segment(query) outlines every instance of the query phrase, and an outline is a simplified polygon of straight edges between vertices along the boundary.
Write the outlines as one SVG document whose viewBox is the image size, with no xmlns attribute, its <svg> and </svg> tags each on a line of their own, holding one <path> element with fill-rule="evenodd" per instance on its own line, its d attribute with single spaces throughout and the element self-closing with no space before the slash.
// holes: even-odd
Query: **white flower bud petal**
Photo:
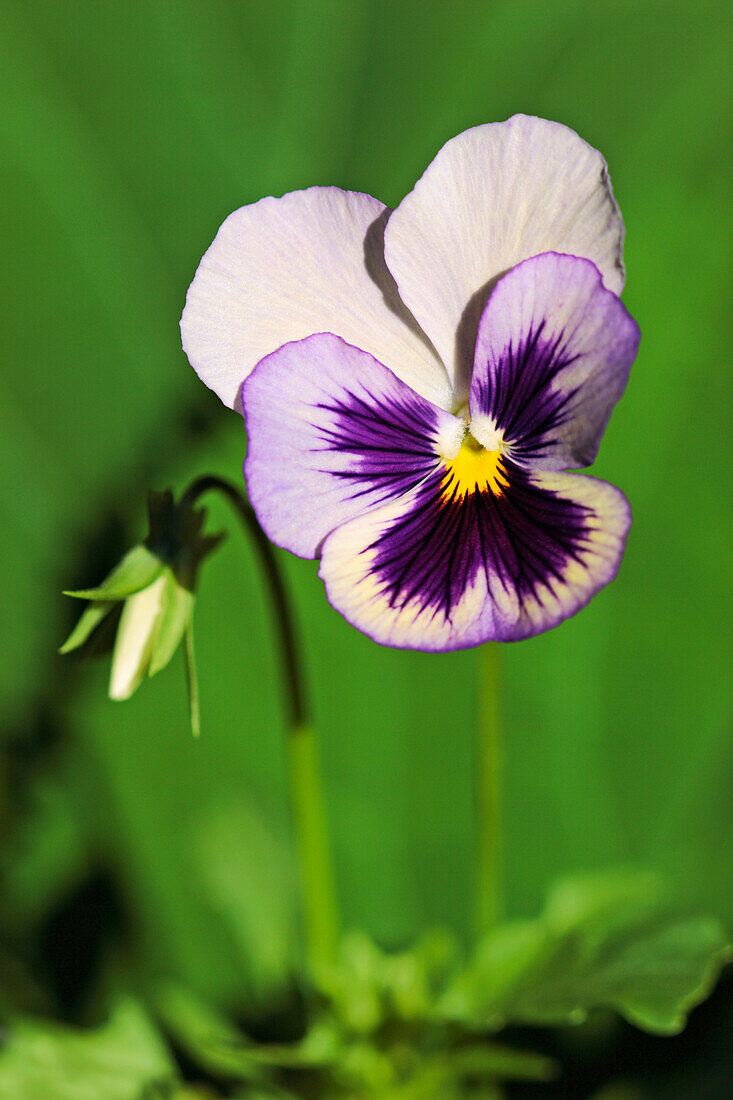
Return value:
<svg viewBox="0 0 733 1100">
<path fill-rule="evenodd" d="M 153 584 L 128 598 L 123 609 L 117 633 L 113 655 L 109 691 L 110 699 L 123 700 L 129 698 L 139 685 L 146 672 L 163 608 L 163 600 L 168 578 L 163 574 Z"/>
</svg>

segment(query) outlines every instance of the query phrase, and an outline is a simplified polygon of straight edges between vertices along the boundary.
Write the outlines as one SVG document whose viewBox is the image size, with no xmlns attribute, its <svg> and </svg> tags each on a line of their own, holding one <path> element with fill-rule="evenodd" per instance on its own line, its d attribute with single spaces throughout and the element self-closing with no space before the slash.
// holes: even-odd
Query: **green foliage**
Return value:
<svg viewBox="0 0 733 1100">
<path fill-rule="evenodd" d="M 442 957 L 446 937 L 428 937 L 411 952 L 390 956 L 384 954 L 362 934 L 345 937 L 339 961 L 323 991 L 315 1016 L 303 1040 L 292 1044 L 254 1044 L 209 1008 L 181 989 L 162 988 L 155 1002 L 161 1018 L 191 1059 L 215 1076 L 279 1088 L 285 1080 L 292 1080 L 295 1094 L 329 1098 L 363 1096 L 383 1100 L 438 1100 L 446 1095 L 473 1096 L 476 1081 L 489 1085 L 498 1080 L 549 1080 L 557 1070 L 550 1059 L 459 1031 L 455 1027 L 443 1028 L 432 999 L 424 995 L 435 979 L 435 947 Z"/>
<path fill-rule="evenodd" d="M 614 1009 L 651 1032 L 672 1033 L 682 1026 L 686 1013 L 709 991 L 729 953 L 721 928 L 712 920 L 671 918 L 664 908 L 656 881 L 651 876 L 626 872 L 562 882 L 551 894 L 543 915 L 534 922 L 508 922 L 491 931 L 466 963 L 449 933 L 434 930 L 404 953 L 384 953 L 363 932 L 344 935 L 335 965 L 320 976 L 317 989 L 309 991 L 306 1035 L 293 1042 L 255 1042 L 223 1013 L 180 984 L 162 983 L 150 989 L 150 1004 L 167 1038 L 198 1071 L 222 1085 L 239 1083 L 264 1096 L 344 1100 L 358 1096 L 378 1100 L 474 1100 L 507 1080 L 547 1082 L 559 1071 L 549 1058 L 499 1042 L 494 1035 L 510 1022 L 538 1025 L 581 1023 L 590 1011 Z M 138 1004 L 125 999 L 102 1030 L 80 1032 L 31 1021 L 11 1022 L 8 1042 L 0 1058 L 0 1100 L 84 1100 L 139 1100 L 140 1096 L 181 1098 L 167 1049 Z M 203 832 L 202 860 L 211 896 L 217 897 L 225 919 L 243 938 L 244 954 L 253 957 L 272 937 L 266 921 L 278 919 L 276 898 L 288 895 L 286 880 L 270 892 L 248 862 L 277 869 L 283 858 L 253 816 L 240 810 L 212 818 Z M 217 865 L 217 834 L 222 828 L 241 856 L 233 871 L 243 874 L 239 896 L 227 897 L 223 868 Z M 249 986 L 256 996 L 273 992 L 272 976 L 287 979 L 287 959 L 258 960 L 260 985 Z M 288 945 L 290 921 L 285 920 L 279 936 Z"/>
<path fill-rule="evenodd" d="M 214 1011 L 179 988 L 160 989 L 155 1003 L 163 1022 L 194 1061 L 216 1076 L 278 1084 L 280 1070 L 298 1071 L 296 1094 L 308 1088 L 318 1097 L 363 1095 L 387 1100 L 473 1096 L 477 1082 L 490 1087 L 503 1080 L 550 1080 L 558 1069 L 548 1058 L 500 1044 L 493 1036 L 508 1024 L 554 1025 L 583 1023 L 591 1012 L 615 1011 L 652 1033 L 671 1034 L 683 1027 L 687 1013 L 709 993 L 731 951 L 719 922 L 704 918 L 677 918 L 669 912 L 655 877 L 626 870 L 564 881 L 551 892 L 543 915 L 534 921 L 502 923 L 487 935 L 467 963 L 461 962 L 456 945 L 447 933 L 434 931 L 404 953 L 384 953 L 364 933 L 350 933 L 342 939 L 337 965 L 321 977 L 318 1003 L 305 1038 L 295 1044 L 255 1044 Z"/>
<path fill-rule="evenodd" d="M 179 1095 L 176 1087 L 177 1075 L 164 1045 L 142 1009 L 132 1000 L 119 1002 L 107 1024 L 89 1032 L 29 1021 L 11 1022 L 0 1058 L 0 1100 L 147 1100 L 175 1100 Z"/>
<path fill-rule="evenodd" d="M 449 1016 L 483 1027 L 501 1027 L 508 1023 L 573 1024 L 583 1022 L 591 1011 L 614 1010 L 642 1029 L 661 1034 L 674 1034 L 684 1027 L 688 1012 L 709 994 L 725 962 L 731 958 L 730 944 L 719 921 L 707 917 L 675 917 L 662 903 L 657 882 L 649 876 L 626 872 L 565 881 L 551 893 L 543 916 L 533 921 L 515 921 L 498 927 L 481 942 L 472 961 L 447 992 L 442 1005 Z"/>
</svg>

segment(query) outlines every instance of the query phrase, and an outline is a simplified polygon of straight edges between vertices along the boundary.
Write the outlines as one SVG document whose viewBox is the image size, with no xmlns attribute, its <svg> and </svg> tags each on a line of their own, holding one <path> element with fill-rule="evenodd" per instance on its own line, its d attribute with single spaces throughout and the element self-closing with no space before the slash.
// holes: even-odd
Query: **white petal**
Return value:
<svg viewBox="0 0 733 1100">
<path fill-rule="evenodd" d="M 163 601 L 169 581 L 168 575 L 165 571 L 154 583 L 126 599 L 118 627 L 112 659 L 109 693 L 111 700 L 123 700 L 129 698 L 139 685 L 146 672 L 151 656 L 153 644 L 163 608 Z"/>
<path fill-rule="evenodd" d="M 238 408 L 239 388 L 258 361 L 284 344 L 320 332 L 331 332 L 374 356 L 420 394 L 444 408 L 450 406 L 452 395 L 447 375 L 423 333 L 400 301 L 383 257 L 383 230 L 388 211 L 383 204 L 367 195 L 328 187 L 317 187 L 276 198 L 267 198 L 233 212 L 226 220 L 202 260 L 189 290 L 181 324 L 184 349 L 198 375 L 226 404 Z"/>
<path fill-rule="evenodd" d="M 385 234 L 385 257 L 402 297 L 442 357 L 459 397 L 464 397 L 469 385 L 477 325 L 494 280 L 518 263 L 537 254 L 553 251 L 591 259 L 600 270 L 606 287 L 618 295 L 623 287 L 622 245 L 623 227 L 602 156 L 564 125 L 518 114 L 508 121 L 475 127 L 450 140 L 440 151 L 411 192 L 390 217 Z"/>
</svg>

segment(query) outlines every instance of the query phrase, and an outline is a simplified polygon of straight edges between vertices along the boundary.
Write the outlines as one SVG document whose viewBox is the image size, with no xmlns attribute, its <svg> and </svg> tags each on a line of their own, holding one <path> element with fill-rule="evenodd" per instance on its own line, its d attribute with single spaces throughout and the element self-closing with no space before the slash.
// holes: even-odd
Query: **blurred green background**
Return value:
<svg viewBox="0 0 733 1100">
<path fill-rule="evenodd" d="M 366 191 L 395 206 L 445 140 L 469 126 L 525 111 L 567 123 L 605 155 L 627 228 L 627 305 L 644 333 L 629 388 L 612 419 L 595 471 L 626 491 L 636 516 L 620 577 L 579 616 L 540 638 L 504 649 L 508 900 L 511 913 L 535 913 L 549 883 L 561 873 L 623 862 L 644 863 L 668 873 L 680 903 L 733 916 L 725 840 L 729 837 L 731 598 L 731 246 L 729 173 L 731 25 L 728 3 L 651 0 L 388 3 L 381 0 L 105 3 L 2 0 L 3 62 L 0 71 L 0 159 L 4 196 L 0 538 L 5 581 L 2 630 L 2 931 L 15 952 L 33 959 L 58 929 L 88 931 L 80 950 L 91 975 L 121 967 L 103 921 L 114 910 L 126 963 L 142 982 L 157 974 L 174 975 L 223 1006 L 265 994 L 286 966 L 292 933 L 275 872 L 252 871 L 252 852 L 271 850 L 273 868 L 287 835 L 280 698 L 267 604 L 249 550 L 237 535 L 204 569 L 196 618 L 204 736 L 190 739 L 179 660 L 124 705 L 106 700 L 107 664 L 81 666 L 54 654 L 79 610 L 59 590 L 94 583 L 143 531 L 144 494 L 210 470 L 238 479 L 245 445 L 240 420 L 199 384 L 180 349 L 178 318 L 197 262 L 228 212 L 259 197 L 319 183 Z M 471 747 L 477 665 L 475 652 L 435 656 L 379 649 L 329 609 L 314 564 L 283 556 L 304 638 L 318 721 L 346 923 L 366 926 L 385 946 L 397 946 L 436 921 L 466 933 L 470 915 Z M 268 950 L 252 952 L 253 904 L 280 923 Z M 74 983 L 56 959 L 54 981 L 72 997 Z M 210 526 L 232 525 L 224 509 L 212 502 Z M 86 906 L 102 917 L 90 933 Z"/>
</svg>

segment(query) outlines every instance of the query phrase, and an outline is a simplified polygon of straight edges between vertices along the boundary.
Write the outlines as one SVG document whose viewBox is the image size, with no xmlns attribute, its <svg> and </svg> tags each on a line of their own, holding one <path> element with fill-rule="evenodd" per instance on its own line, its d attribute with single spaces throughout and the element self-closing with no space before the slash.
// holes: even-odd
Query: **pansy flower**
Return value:
<svg viewBox="0 0 733 1100">
<path fill-rule="evenodd" d="M 350 622 L 382 644 L 428 650 L 445 650 L 536 635 L 574 613 L 616 575 L 631 518 L 624 494 L 604 482 L 571 471 L 592 463 L 614 404 L 624 389 L 638 345 L 639 330 L 621 302 L 623 227 L 602 157 L 568 128 L 537 118 L 517 116 L 506 122 L 475 127 L 448 141 L 394 212 L 369 195 L 321 186 L 248 205 L 229 216 L 202 260 L 189 292 L 182 321 L 183 345 L 197 373 L 224 401 L 244 414 L 248 439 L 245 473 L 250 499 L 270 540 L 302 557 L 317 557 L 329 600 Z"/>
</svg>

